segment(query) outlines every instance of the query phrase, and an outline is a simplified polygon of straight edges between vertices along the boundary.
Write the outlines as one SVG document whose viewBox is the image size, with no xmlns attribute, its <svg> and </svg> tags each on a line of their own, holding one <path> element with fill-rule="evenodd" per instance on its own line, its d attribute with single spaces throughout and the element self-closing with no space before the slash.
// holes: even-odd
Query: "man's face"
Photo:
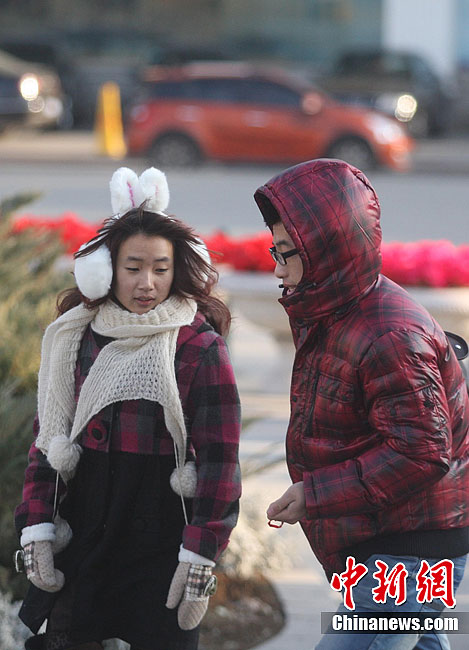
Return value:
<svg viewBox="0 0 469 650">
<path fill-rule="evenodd" d="M 302 279 L 303 273 L 303 266 L 299 253 L 285 259 L 287 264 L 283 265 L 277 262 L 275 268 L 275 276 L 283 281 L 283 285 L 287 290 L 287 295 L 291 294 Z M 295 247 L 293 242 L 282 223 L 279 222 L 273 225 L 273 244 L 279 253 L 286 253 Z"/>
</svg>

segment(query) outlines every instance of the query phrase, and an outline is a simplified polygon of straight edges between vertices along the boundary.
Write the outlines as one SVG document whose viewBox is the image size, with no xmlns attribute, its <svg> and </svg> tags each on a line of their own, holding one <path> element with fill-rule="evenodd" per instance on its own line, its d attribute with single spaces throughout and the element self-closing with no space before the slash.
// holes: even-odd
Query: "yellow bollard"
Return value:
<svg viewBox="0 0 469 650">
<path fill-rule="evenodd" d="M 99 151 L 105 155 L 115 159 L 120 159 L 126 156 L 127 150 L 124 138 L 123 129 L 121 105 L 120 92 L 119 86 L 114 82 L 107 82 L 99 89 L 96 115 L 95 128 L 95 132 L 98 142 Z"/>
</svg>

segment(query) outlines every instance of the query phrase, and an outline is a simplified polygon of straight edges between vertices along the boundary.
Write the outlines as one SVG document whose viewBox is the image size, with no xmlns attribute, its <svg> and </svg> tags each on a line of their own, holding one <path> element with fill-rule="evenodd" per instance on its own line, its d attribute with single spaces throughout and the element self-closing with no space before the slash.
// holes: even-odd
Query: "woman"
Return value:
<svg viewBox="0 0 469 650">
<path fill-rule="evenodd" d="M 26 647 L 53 650 L 100 648 L 103 639 L 118 638 L 130 643 L 133 650 L 186 650 L 198 648 L 198 625 L 206 610 L 214 579 L 210 571 L 224 548 L 237 519 L 240 484 L 237 453 L 239 438 L 239 401 L 223 336 L 228 331 L 230 315 L 226 306 L 210 294 L 217 277 L 202 244 L 187 226 L 163 213 L 169 199 L 165 175 L 151 167 L 138 178 L 130 169 L 120 168 L 111 181 L 112 206 L 116 216 L 106 222 L 97 237 L 76 254 L 75 277 L 78 286 L 58 298 L 59 318 L 50 325 L 44 336 L 38 388 L 38 411 L 21 504 L 15 512 L 30 588 L 19 615 L 35 634 L 47 617 L 47 632 L 29 640 Z"/>
</svg>

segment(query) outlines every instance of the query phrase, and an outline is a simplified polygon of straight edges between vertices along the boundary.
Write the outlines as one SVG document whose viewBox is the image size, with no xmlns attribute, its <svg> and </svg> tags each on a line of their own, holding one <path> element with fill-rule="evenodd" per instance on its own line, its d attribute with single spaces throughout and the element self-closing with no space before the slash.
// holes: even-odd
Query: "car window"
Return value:
<svg viewBox="0 0 469 650">
<path fill-rule="evenodd" d="M 155 83 L 149 82 L 145 85 L 146 94 L 151 98 L 163 98 L 167 99 L 180 98 L 187 96 L 185 93 L 186 91 L 185 84 L 180 82 L 163 81 Z"/>
<path fill-rule="evenodd" d="M 280 84 L 260 79 L 212 78 L 202 78 L 178 82 L 172 81 L 165 81 L 149 84 L 149 95 L 153 98 L 183 99 L 237 104 L 242 103 L 299 107 L 301 102 L 300 94 L 289 88 Z"/>
<path fill-rule="evenodd" d="M 183 81 L 163 81 L 154 83 L 148 82 L 147 87 L 148 95 L 153 98 L 180 99 L 214 101 L 227 102 L 239 102 L 239 80 L 233 79 L 190 79 Z"/>
<path fill-rule="evenodd" d="M 406 80 L 410 79 L 411 73 L 407 58 L 403 55 L 392 53 L 371 53 L 359 53 L 347 55 L 342 58 L 338 65 L 338 72 L 343 75 L 366 76 Z"/>
<path fill-rule="evenodd" d="M 299 108 L 301 101 L 301 95 L 292 89 L 277 83 L 259 79 L 246 79 L 241 81 L 241 101 L 249 103 L 294 107 Z"/>
<path fill-rule="evenodd" d="M 26 42 L 6 42 L 0 43 L 0 47 L 12 55 L 24 60 L 31 62 L 41 63 L 53 66 L 57 64 L 57 54 L 52 45 L 31 43 Z"/>
<path fill-rule="evenodd" d="M 410 65 L 414 76 L 416 80 L 423 84 L 438 86 L 438 79 L 429 66 L 424 60 L 418 57 L 410 57 Z"/>
<path fill-rule="evenodd" d="M 207 79 L 192 80 L 187 83 L 187 92 L 195 99 L 219 102 L 224 102 L 235 103 L 239 102 L 239 88 L 240 80 L 236 79 L 227 78 Z"/>
</svg>

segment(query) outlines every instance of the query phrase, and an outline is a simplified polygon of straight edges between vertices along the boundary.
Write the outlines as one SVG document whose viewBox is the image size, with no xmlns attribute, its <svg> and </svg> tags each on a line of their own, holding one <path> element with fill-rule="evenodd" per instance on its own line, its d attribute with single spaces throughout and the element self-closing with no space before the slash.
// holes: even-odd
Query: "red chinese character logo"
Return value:
<svg viewBox="0 0 469 650">
<path fill-rule="evenodd" d="M 355 604 L 353 598 L 352 589 L 368 571 L 367 567 L 360 563 L 355 566 L 355 559 L 348 555 L 346 562 L 346 571 L 339 574 L 334 573 L 330 583 L 331 587 L 338 592 L 344 589 L 344 606 L 353 611 L 355 608 Z"/>
<path fill-rule="evenodd" d="M 417 586 L 417 603 L 431 602 L 433 599 L 438 598 L 449 608 L 453 608 L 456 604 L 453 587 L 453 578 L 454 566 L 452 561 L 448 560 L 442 560 L 431 567 L 426 560 L 422 560 L 421 565 L 416 578 Z"/>
<path fill-rule="evenodd" d="M 374 572 L 373 577 L 379 582 L 378 586 L 372 589 L 373 599 L 377 603 L 385 603 L 388 595 L 395 600 L 395 604 L 399 605 L 405 602 L 407 597 L 406 588 L 406 580 L 408 573 L 403 563 L 397 563 L 387 576 L 388 565 L 384 562 L 380 560 L 375 560 L 378 571 Z"/>
</svg>

